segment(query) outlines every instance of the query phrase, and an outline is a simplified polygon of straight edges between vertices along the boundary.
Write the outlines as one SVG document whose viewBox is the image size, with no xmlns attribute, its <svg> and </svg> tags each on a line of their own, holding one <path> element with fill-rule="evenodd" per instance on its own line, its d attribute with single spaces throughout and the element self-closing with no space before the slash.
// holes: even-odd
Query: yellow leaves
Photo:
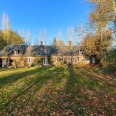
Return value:
<svg viewBox="0 0 116 116">
<path fill-rule="evenodd" d="M 111 21 L 114 21 L 113 16 L 114 18 L 114 7 L 113 0 L 98 0 L 100 1 L 96 0 L 98 1 L 94 0 L 88 0 L 90 1 L 94 3 L 95 3 L 96 7 L 95 8 L 90 15 L 90 22 L 94 23 L 99 27 L 97 28 L 102 28 L 106 27 L 109 22 L 109 21 L 113 20 Z"/>
</svg>

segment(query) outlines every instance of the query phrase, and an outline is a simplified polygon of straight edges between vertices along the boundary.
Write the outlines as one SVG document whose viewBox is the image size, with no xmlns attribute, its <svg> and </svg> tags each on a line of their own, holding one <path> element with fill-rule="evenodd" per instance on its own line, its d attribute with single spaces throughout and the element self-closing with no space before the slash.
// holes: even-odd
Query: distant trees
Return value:
<svg viewBox="0 0 116 116">
<path fill-rule="evenodd" d="M 52 45 L 55 46 L 65 46 L 65 42 L 61 39 L 57 40 L 56 37 L 54 37 Z"/>
<path fill-rule="evenodd" d="M 24 38 L 22 37 L 16 32 L 12 30 L 11 30 L 9 17 L 8 16 L 6 13 L 3 13 L 2 22 L 2 30 L 0 30 L 0 49 L 1 49 L 5 46 L 9 44 L 24 44 Z"/>
<path fill-rule="evenodd" d="M 9 44 L 24 44 L 24 38 L 21 37 L 17 32 L 10 30 L 9 33 L 9 37 L 5 35 L 4 34 L 3 30 L 1 30 L 0 33 L 0 49 L 1 49 L 5 46 Z"/>
</svg>

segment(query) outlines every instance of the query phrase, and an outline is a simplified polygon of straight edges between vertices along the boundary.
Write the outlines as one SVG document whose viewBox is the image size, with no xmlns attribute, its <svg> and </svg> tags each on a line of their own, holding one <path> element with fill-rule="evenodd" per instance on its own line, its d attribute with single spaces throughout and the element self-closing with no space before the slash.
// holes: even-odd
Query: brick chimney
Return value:
<svg viewBox="0 0 116 116">
<path fill-rule="evenodd" d="M 43 44 L 43 42 L 41 40 L 40 43 L 41 47 Z"/>
<path fill-rule="evenodd" d="M 71 50 L 73 46 L 73 42 L 71 41 L 69 41 L 69 46 Z"/>
<path fill-rule="evenodd" d="M 41 41 L 40 41 L 41 51 L 42 49 L 43 42 Z"/>
</svg>

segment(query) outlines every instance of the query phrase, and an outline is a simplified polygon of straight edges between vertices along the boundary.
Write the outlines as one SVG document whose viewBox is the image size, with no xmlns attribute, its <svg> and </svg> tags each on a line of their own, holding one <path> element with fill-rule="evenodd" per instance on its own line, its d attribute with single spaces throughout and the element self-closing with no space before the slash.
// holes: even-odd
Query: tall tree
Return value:
<svg viewBox="0 0 116 116">
<path fill-rule="evenodd" d="M 74 45 L 74 28 L 72 26 L 71 31 L 72 42 Z"/>
<path fill-rule="evenodd" d="M 44 32 L 44 44 L 47 45 L 47 34 L 45 29 Z"/>
<path fill-rule="evenodd" d="M 39 36 L 40 40 L 40 44 L 41 46 L 42 36 L 42 31 L 40 31 L 40 36 L 39 34 L 40 38 Z"/>
<path fill-rule="evenodd" d="M 91 33 L 86 36 L 82 43 L 82 47 L 85 52 L 90 56 L 92 55 L 96 55 L 98 59 L 101 59 L 103 56 L 107 51 L 107 50 L 111 49 L 108 47 L 111 47 L 112 37 L 112 30 L 110 29 L 106 29 L 108 30 L 104 30 L 102 36 L 102 41 L 101 38 L 101 32 L 99 31 L 98 30 L 96 35 Z"/>
<path fill-rule="evenodd" d="M 84 26 L 81 24 L 77 26 L 76 30 L 77 42 L 78 45 L 81 45 L 81 43 L 86 36 L 86 30 L 85 26 Z"/>
<path fill-rule="evenodd" d="M 2 22 L 2 27 L 4 39 L 8 44 L 10 41 L 10 29 L 11 31 L 10 26 L 10 21 L 8 15 L 5 13 L 3 13 Z"/>
<path fill-rule="evenodd" d="M 31 34 L 30 30 L 28 30 L 28 34 L 27 37 L 28 41 L 28 45 L 32 44 L 31 43 Z"/>
<path fill-rule="evenodd" d="M 58 38 L 59 40 L 62 39 L 62 31 L 60 30 L 58 30 Z"/>
<path fill-rule="evenodd" d="M 39 41 L 38 38 L 35 38 L 35 42 L 34 45 L 39 45 Z"/>
<path fill-rule="evenodd" d="M 90 22 L 94 24 L 92 25 L 94 25 L 98 28 L 101 29 L 107 26 L 107 25 L 110 21 L 113 22 L 115 17 L 113 16 L 116 16 L 115 12 L 116 8 L 116 1 L 114 0 L 87 0 L 90 2 L 94 3 L 95 7 L 91 14 L 90 15 Z"/>
<path fill-rule="evenodd" d="M 0 31 L 0 50 L 5 46 L 7 45 L 6 41 L 4 40 L 3 33 L 4 32 Z"/>
<path fill-rule="evenodd" d="M 67 32 L 68 39 L 68 43 L 69 45 L 70 37 L 70 28 L 69 26 Z"/>
</svg>

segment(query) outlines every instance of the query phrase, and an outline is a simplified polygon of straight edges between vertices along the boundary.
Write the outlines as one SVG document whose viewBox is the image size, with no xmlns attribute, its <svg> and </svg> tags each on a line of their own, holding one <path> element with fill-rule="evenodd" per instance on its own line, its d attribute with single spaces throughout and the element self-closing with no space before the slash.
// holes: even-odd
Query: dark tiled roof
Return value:
<svg viewBox="0 0 116 116">
<path fill-rule="evenodd" d="M 0 56 L 14 56 L 14 51 L 17 51 L 18 52 L 18 56 L 23 56 L 21 55 L 26 56 L 43 56 L 48 55 L 46 56 L 57 55 L 78 55 L 78 51 L 81 49 L 77 46 L 73 46 L 71 50 L 69 46 L 47 46 L 41 45 L 43 46 L 39 45 L 33 45 L 35 46 L 27 45 L 7 45 L 7 46 L 3 48 L 4 49 L 0 51 Z"/>
</svg>

